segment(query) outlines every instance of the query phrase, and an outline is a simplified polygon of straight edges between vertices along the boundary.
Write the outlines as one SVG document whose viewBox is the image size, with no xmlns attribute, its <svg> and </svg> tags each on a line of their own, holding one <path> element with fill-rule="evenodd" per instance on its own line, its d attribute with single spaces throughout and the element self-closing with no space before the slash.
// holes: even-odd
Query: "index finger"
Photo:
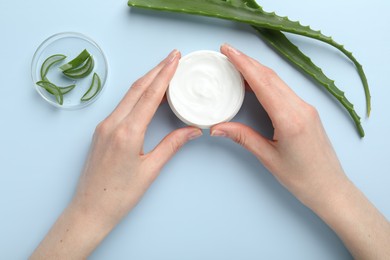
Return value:
<svg viewBox="0 0 390 260">
<path fill-rule="evenodd" d="M 114 110 L 109 117 L 117 122 L 119 122 L 125 118 L 132 110 L 144 92 L 149 86 L 164 67 L 169 58 L 176 51 L 172 51 L 168 56 L 155 67 L 142 77 L 135 82 L 134 83 Z"/>
<path fill-rule="evenodd" d="M 159 106 L 163 98 L 170 81 L 174 74 L 178 65 L 178 61 L 180 57 L 180 51 L 173 51 L 161 70 L 156 76 L 149 86 L 147 87 L 129 115 L 124 119 L 124 124 L 136 124 L 140 134 L 144 133 L 151 120 Z"/>
<path fill-rule="evenodd" d="M 255 94 L 257 98 L 272 119 L 273 119 L 279 115 L 281 111 L 291 111 L 302 101 L 277 75 L 274 71 L 241 52 L 226 44 L 221 46 L 221 52 L 228 57 L 233 64 L 241 73 Z"/>
</svg>

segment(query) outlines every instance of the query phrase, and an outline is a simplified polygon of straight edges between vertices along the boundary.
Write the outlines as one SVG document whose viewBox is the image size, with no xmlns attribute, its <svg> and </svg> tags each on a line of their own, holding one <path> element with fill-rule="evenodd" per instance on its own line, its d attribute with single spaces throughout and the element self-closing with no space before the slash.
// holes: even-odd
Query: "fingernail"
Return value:
<svg viewBox="0 0 390 260">
<path fill-rule="evenodd" d="M 175 49 L 175 50 L 172 51 L 168 56 L 168 58 L 166 64 L 170 64 L 171 63 L 177 58 L 179 51 Z"/>
<path fill-rule="evenodd" d="M 227 49 L 228 52 L 235 55 L 241 55 L 241 52 L 230 45 L 226 43 L 224 45 Z"/>
<path fill-rule="evenodd" d="M 195 130 L 188 135 L 189 140 L 193 140 L 203 135 L 202 131 L 199 129 L 197 129 Z"/>
<path fill-rule="evenodd" d="M 227 136 L 226 132 L 219 130 L 213 130 L 210 135 L 213 136 L 223 137 L 227 137 Z"/>
</svg>

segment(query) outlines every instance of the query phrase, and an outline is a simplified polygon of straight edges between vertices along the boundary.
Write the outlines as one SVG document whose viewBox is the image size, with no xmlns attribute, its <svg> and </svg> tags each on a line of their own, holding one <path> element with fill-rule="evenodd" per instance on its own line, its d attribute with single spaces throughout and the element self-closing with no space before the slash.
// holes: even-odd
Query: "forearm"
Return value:
<svg viewBox="0 0 390 260">
<path fill-rule="evenodd" d="M 70 204 L 58 219 L 44 239 L 29 259 L 86 259 L 91 253 L 111 230 L 113 226 L 100 219 L 100 216 L 92 214 L 73 204 Z"/>
<path fill-rule="evenodd" d="M 355 258 L 360 259 L 390 259 L 390 224 L 379 212 L 347 178 L 344 173 L 334 150 L 322 124 L 318 111 L 300 98 L 279 78 L 275 72 L 228 45 L 222 45 L 221 50 L 241 73 L 271 119 L 274 130 L 274 137 L 270 140 L 249 127 L 239 123 L 221 123 L 211 128 L 211 134 L 215 136 L 224 136 L 230 138 L 252 152 L 277 179 L 284 186 L 304 204 L 310 208 L 319 216 L 338 234 Z"/>
<path fill-rule="evenodd" d="M 308 206 L 335 231 L 349 250 L 355 259 L 390 259 L 390 224 L 386 219 L 370 202 L 361 191 L 356 188 L 350 181 L 346 182 L 332 190 L 332 194 L 325 196 L 328 198 L 323 198 L 323 203 L 318 203 Z"/>
</svg>

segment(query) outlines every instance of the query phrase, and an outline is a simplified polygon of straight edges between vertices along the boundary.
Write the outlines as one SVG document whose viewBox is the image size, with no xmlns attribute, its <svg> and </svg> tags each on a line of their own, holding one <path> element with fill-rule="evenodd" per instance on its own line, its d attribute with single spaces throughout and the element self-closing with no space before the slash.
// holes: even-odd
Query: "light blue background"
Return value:
<svg viewBox="0 0 390 260">
<path fill-rule="evenodd" d="M 157 63 L 175 47 L 184 54 L 201 49 L 218 50 L 221 43 L 228 42 L 272 68 L 306 101 L 316 106 L 331 140 L 348 176 L 386 216 L 390 218 L 390 137 L 389 99 L 390 51 L 389 17 L 390 3 L 385 0 L 339 0 L 311 1 L 305 0 L 283 1 L 261 0 L 260 4 L 266 9 L 302 22 L 322 31 L 353 51 L 366 70 L 372 93 L 372 116 L 368 119 L 363 116 L 362 122 L 367 134 L 363 140 L 359 138 L 352 122 L 345 111 L 323 90 L 297 71 L 262 42 L 250 27 L 227 21 L 129 8 L 126 1 L 79 0 L 57 1 L 41 0 L 0 1 L 0 121 L 0 259 L 25 259 L 32 252 L 70 200 L 87 154 L 95 126 L 111 112 L 132 83 Z M 166 166 L 159 177 L 138 205 L 105 240 L 92 255 L 91 259 L 350 259 L 350 255 L 336 235 L 324 223 L 286 191 L 250 153 L 226 139 L 211 138 L 206 131 L 203 137 L 185 146 Z M 76 31 L 90 36 L 102 47 L 109 61 L 109 76 L 107 88 L 99 100 L 91 106 L 78 111 L 63 111 L 47 105 L 34 90 L 30 76 L 30 63 L 35 50 L 42 41 L 53 34 L 65 31 Z M 359 114 L 364 115 L 365 105 L 363 90 L 355 70 L 349 61 L 336 50 L 316 41 L 294 36 L 292 40 L 319 65 L 347 94 Z M 149 128 L 146 139 L 146 150 L 150 150 L 169 132 L 182 125 L 165 103 L 159 110 Z M 271 131 L 271 123 L 252 95 L 248 94 L 244 106 L 234 120 L 243 122 L 269 135 Z"/>
</svg>

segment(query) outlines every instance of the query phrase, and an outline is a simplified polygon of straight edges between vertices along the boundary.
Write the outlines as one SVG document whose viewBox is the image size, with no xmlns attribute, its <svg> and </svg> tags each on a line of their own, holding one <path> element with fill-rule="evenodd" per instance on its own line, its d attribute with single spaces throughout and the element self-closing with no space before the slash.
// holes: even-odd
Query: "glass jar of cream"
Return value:
<svg viewBox="0 0 390 260">
<path fill-rule="evenodd" d="M 177 117 L 187 124 L 201 128 L 206 129 L 218 123 L 230 121 L 238 112 L 243 102 L 245 93 L 245 86 L 244 81 L 241 75 L 227 57 L 219 52 L 203 50 L 191 53 L 181 58 L 177 69 L 171 81 L 167 91 L 167 97 L 170 107 Z"/>
</svg>

